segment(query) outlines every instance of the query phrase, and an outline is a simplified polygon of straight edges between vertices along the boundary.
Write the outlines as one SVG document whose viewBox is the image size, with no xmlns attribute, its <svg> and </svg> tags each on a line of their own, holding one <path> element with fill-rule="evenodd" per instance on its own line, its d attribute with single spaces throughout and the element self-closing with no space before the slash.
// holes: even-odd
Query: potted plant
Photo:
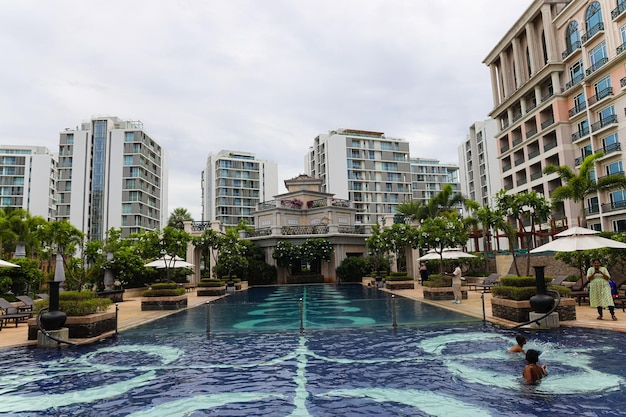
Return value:
<svg viewBox="0 0 626 417">
<path fill-rule="evenodd" d="M 452 277 L 438 274 L 431 274 L 426 282 L 423 283 L 423 293 L 425 299 L 438 301 L 445 300 L 454 300 L 454 294 L 452 288 Z M 468 295 L 468 290 L 464 281 L 461 291 L 462 293 L 462 299 L 467 299 Z"/>
<path fill-rule="evenodd" d="M 178 283 L 172 282 L 166 283 L 153 283 L 148 290 L 143 291 L 142 295 L 141 304 L 142 311 L 151 310 L 174 310 L 184 308 L 187 306 L 187 294 L 185 288 L 179 287 Z"/>
<path fill-rule="evenodd" d="M 59 310 L 67 314 L 67 318 L 63 326 L 69 328 L 69 337 L 73 339 L 96 337 L 106 333 L 115 331 L 116 327 L 116 315 L 115 311 L 108 311 L 108 307 L 113 303 L 109 298 L 99 298 L 96 292 L 92 291 L 67 291 L 59 293 Z M 37 340 L 37 328 L 36 318 L 31 318 L 28 322 L 28 340 Z M 34 315 L 36 316 L 38 311 L 48 307 L 49 300 L 35 300 Z"/>
<path fill-rule="evenodd" d="M 532 276 L 508 276 L 500 278 L 500 285 L 491 288 L 492 295 L 491 302 L 493 316 L 516 322 L 524 323 L 528 321 L 531 308 L 530 298 L 536 294 L 536 278 Z M 561 302 L 556 311 L 559 315 L 559 320 L 576 320 L 575 300 L 569 297 L 571 290 L 564 286 L 550 286 L 549 283 L 553 278 L 544 278 L 549 289 L 558 291 L 561 297 Z"/>
<path fill-rule="evenodd" d="M 385 288 L 392 290 L 407 289 L 414 289 L 414 281 L 413 277 L 409 276 L 407 272 L 392 272 L 386 277 L 385 284 Z"/>
<path fill-rule="evenodd" d="M 225 295 L 226 289 L 224 281 L 216 279 L 206 278 L 202 278 L 198 284 L 197 292 L 197 296 L 220 296 Z"/>
</svg>

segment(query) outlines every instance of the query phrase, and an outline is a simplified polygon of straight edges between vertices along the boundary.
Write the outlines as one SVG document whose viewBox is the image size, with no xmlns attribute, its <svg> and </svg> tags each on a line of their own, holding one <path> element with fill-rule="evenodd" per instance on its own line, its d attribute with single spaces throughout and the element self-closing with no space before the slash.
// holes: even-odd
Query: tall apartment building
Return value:
<svg viewBox="0 0 626 417">
<path fill-rule="evenodd" d="M 0 208 L 19 208 L 28 210 L 31 215 L 41 216 L 50 221 L 54 220 L 56 214 L 55 191 L 57 158 L 46 147 L 34 146 L 22 146 L 0 145 Z"/>
<path fill-rule="evenodd" d="M 455 164 L 445 164 L 436 159 L 420 158 L 411 158 L 410 161 L 412 184 L 412 195 L 413 201 L 420 201 L 427 204 L 431 198 L 440 193 L 445 184 L 451 184 L 455 193 L 461 193 L 461 187 L 459 181 L 459 166 Z"/>
<path fill-rule="evenodd" d="M 578 167 L 586 155 L 603 151 L 604 156 L 596 161 L 594 175 L 596 179 L 614 173 L 623 174 L 624 155 L 621 149 L 621 140 L 626 137 L 626 66 L 626 2 L 611 0 L 592 1 L 572 0 L 535 0 L 483 62 L 490 68 L 494 106 L 490 115 L 498 121 L 497 143 L 503 187 L 513 193 L 534 190 L 548 196 L 562 182 L 556 174 L 544 175 L 541 170 L 548 164 Z M 626 231 L 626 191 L 618 190 L 588 195 L 584 202 L 588 226 L 597 230 L 614 231 Z M 580 214 L 579 203 L 566 201 L 556 211 L 567 216 L 573 225 Z"/>
<path fill-rule="evenodd" d="M 356 221 L 363 224 L 373 224 L 382 219 L 384 215 L 395 213 L 397 205 L 411 200 L 411 173 L 409 151 L 409 143 L 403 139 L 387 137 L 381 132 L 346 129 L 337 129 L 317 136 L 305 159 L 305 173 L 322 180 L 322 192 L 330 193 L 341 199 L 351 200 L 358 210 Z"/>
<path fill-rule="evenodd" d="M 116 117 L 94 117 L 91 121 L 85 122 L 73 129 L 68 128 L 60 133 L 57 189 L 57 219 L 66 219 L 85 233 L 88 240 L 102 240 L 109 228 L 121 228 L 123 237 L 132 233 L 159 229 L 166 224 L 167 216 L 168 180 L 167 154 L 158 143 L 145 132 L 141 122 L 123 120 Z"/>
<path fill-rule="evenodd" d="M 471 125 L 465 142 L 458 147 L 459 169 L 460 182 L 463 195 L 483 206 L 493 206 L 492 201 L 495 194 L 501 189 L 498 158 L 495 136 L 497 131 L 496 120 L 488 119 L 484 121 L 478 121 Z"/>
<path fill-rule="evenodd" d="M 210 154 L 207 159 L 206 167 L 202 173 L 202 220 L 207 221 L 218 221 L 225 226 L 235 226 L 242 220 L 254 226 L 253 213 L 258 203 L 271 200 L 278 192 L 278 184 L 277 163 L 259 160 L 252 153 L 223 150 L 216 154 Z"/>
</svg>

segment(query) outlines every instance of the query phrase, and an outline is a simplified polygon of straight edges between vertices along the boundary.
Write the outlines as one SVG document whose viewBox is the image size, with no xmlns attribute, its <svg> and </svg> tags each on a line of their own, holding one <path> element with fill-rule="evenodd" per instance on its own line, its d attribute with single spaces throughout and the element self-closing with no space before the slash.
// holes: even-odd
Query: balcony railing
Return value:
<svg viewBox="0 0 626 417">
<path fill-rule="evenodd" d="M 515 122 L 522 118 L 522 114 L 520 111 L 520 113 L 513 115 L 512 121 Z"/>
<path fill-rule="evenodd" d="M 528 112 L 536 108 L 537 104 L 535 99 L 533 98 L 532 102 L 529 104 L 526 110 Z"/>
<path fill-rule="evenodd" d="M 621 79 L 620 80 L 620 85 L 622 88 L 626 87 L 626 77 L 625 77 Z"/>
<path fill-rule="evenodd" d="M 619 202 L 615 202 L 602 204 L 602 210 L 603 212 L 607 212 L 626 209 L 626 201 L 617 201 Z"/>
<path fill-rule="evenodd" d="M 546 101 L 551 97 L 552 97 L 554 93 L 553 92 L 551 88 L 546 95 L 542 96 L 541 101 L 542 103 Z"/>
<path fill-rule="evenodd" d="M 599 22 L 591 28 L 584 34 L 581 37 L 581 41 L 583 44 L 594 37 L 595 35 L 604 30 L 604 26 L 603 22 Z"/>
<path fill-rule="evenodd" d="M 513 146 L 515 146 L 521 143 L 523 139 L 520 137 L 515 139 L 514 139 L 512 143 Z"/>
<path fill-rule="evenodd" d="M 626 49 L 626 42 L 624 42 L 624 43 L 617 47 L 616 50 L 616 54 L 618 55 L 625 51 Z"/>
<path fill-rule="evenodd" d="M 544 146 L 544 151 L 547 151 L 556 147 L 557 147 L 558 144 L 557 141 L 553 141 L 545 145 Z"/>
<path fill-rule="evenodd" d="M 564 60 L 575 51 L 581 48 L 581 43 L 580 41 L 576 41 L 567 49 L 563 52 L 562 53 L 562 59 Z"/>
<path fill-rule="evenodd" d="M 599 121 L 591 125 L 591 132 L 595 132 L 611 124 L 616 123 L 617 123 L 617 115 L 610 115 Z"/>
<path fill-rule="evenodd" d="M 567 83 L 565 89 L 567 90 L 578 84 L 584 79 L 585 75 L 584 73 L 580 73 L 580 74 L 573 78 L 572 80 Z"/>
<path fill-rule="evenodd" d="M 501 153 L 503 153 L 509 150 L 510 148 L 508 144 L 506 144 L 501 147 Z"/>
<path fill-rule="evenodd" d="M 511 190 L 513 188 L 513 184 L 511 183 L 507 183 L 509 184 L 504 184 L 504 189 L 507 190 Z"/>
<path fill-rule="evenodd" d="M 605 58 L 602 58 L 585 71 L 585 74 L 588 76 L 600 68 L 608 62 L 608 57 L 603 57 Z"/>
<path fill-rule="evenodd" d="M 621 144 L 618 142 L 614 143 L 613 143 L 604 147 L 603 148 L 603 152 L 604 154 L 608 154 L 616 152 L 621 151 Z"/>
<path fill-rule="evenodd" d="M 572 142 L 574 142 L 588 135 L 589 135 L 590 131 L 588 126 L 587 126 L 582 129 L 572 134 Z"/>
<path fill-rule="evenodd" d="M 554 117 L 550 117 L 550 118 L 542 122 L 541 125 L 542 129 L 545 129 L 554 123 Z"/>
<path fill-rule="evenodd" d="M 269 236 L 273 233 L 271 227 L 266 227 L 264 228 L 260 228 L 252 230 L 246 232 L 246 236 L 249 237 L 254 237 Z"/>
<path fill-rule="evenodd" d="M 307 235 L 324 234 L 328 234 L 329 229 L 327 225 L 311 225 L 307 226 L 281 226 L 281 235 Z"/>
<path fill-rule="evenodd" d="M 600 211 L 600 205 L 598 204 L 593 204 L 585 209 L 587 215 L 598 214 Z"/>
<path fill-rule="evenodd" d="M 606 176 L 598 177 L 597 179 L 599 180 L 606 177 L 615 175 L 620 176 L 624 176 L 624 171 L 616 171 L 611 173 Z"/>
<path fill-rule="evenodd" d="M 582 102 L 576 104 L 573 108 L 569 110 L 569 116 L 570 118 L 581 112 L 586 109 L 586 102 L 582 101 Z"/>
<path fill-rule="evenodd" d="M 502 167 L 502 171 L 505 172 L 511 169 L 511 165 L 509 164 L 510 165 L 505 165 Z"/>
<path fill-rule="evenodd" d="M 533 128 L 526 131 L 526 137 L 529 138 L 537 134 L 537 129 L 535 128 Z"/>
<path fill-rule="evenodd" d="M 540 155 L 540 150 L 538 149 L 534 151 L 528 153 L 528 158 L 529 160 L 534 158 L 539 155 Z"/>
<path fill-rule="evenodd" d="M 609 96 L 613 95 L 613 92 L 612 87 L 607 87 L 588 99 L 589 105 L 590 106 L 594 105 L 595 104 L 601 100 Z"/>
<path fill-rule="evenodd" d="M 622 14 L 626 9 L 626 1 L 620 1 L 615 9 L 612 10 L 611 13 L 612 20 L 614 20 Z"/>
<path fill-rule="evenodd" d="M 543 175 L 544 174 L 540 171 L 534 173 L 530 175 L 531 181 L 534 180 L 541 178 Z"/>
<path fill-rule="evenodd" d="M 523 156 L 519 158 L 514 161 L 516 167 L 517 166 L 521 164 L 526 161 L 525 160 Z"/>
<path fill-rule="evenodd" d="M 523 185 L 527 183 L 527 178 L 522 178 L 517 181 L 517 186 L 519 186 Z"/>
</svg>

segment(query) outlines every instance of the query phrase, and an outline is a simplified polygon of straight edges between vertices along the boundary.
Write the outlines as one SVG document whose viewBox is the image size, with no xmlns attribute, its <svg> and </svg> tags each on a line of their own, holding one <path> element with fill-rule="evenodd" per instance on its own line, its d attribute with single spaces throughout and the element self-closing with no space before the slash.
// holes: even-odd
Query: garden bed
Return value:
<svg viewBox="0 0 626 417">
<path fill-rule="evenodd" d="M 104 312 L 102 313 L 97 313 L 84 316 L 68 316 L 63 327 L 69 328 L 69 339 L 93 338 L 112 331 L 115 331 L 117 326 L 116 312 Z M 37 334 L 38 330 L 35 317 L 28 320 L 28 340 L 37 340 Z"/>
<path fill-rule="evenodd" d="M 188 298 L 186 294 L 175 296 L 173 296 L 141 297 L 141 307 L 142 311 L 165 310 L 174 310 L 186 308 L 188 303 Z"/>
<path fill-rule="evenodd" d="M 491 298 L 492 316 L 523 324 L 529 320 L 529 313 L 532 311 L 529 300 L 522 300 L 518 301 L 514 300 L 499 298 Z M 562 298 L 559 307 L 555 310 L 559 315 L 559 321 L 565 321 L 576 320 L 576 301 L 572 298 Z"/>
<path fill-rule="evenodd" d="M 436 301 L 451 300 L 455 299 L 452 287 L 429 287 L 425 286 L 423 289 L 424 299 Z M 462 299 L 468 299 L 468 290 L 465 286 L 461 288 L 462 295 Z"/>
</svg>

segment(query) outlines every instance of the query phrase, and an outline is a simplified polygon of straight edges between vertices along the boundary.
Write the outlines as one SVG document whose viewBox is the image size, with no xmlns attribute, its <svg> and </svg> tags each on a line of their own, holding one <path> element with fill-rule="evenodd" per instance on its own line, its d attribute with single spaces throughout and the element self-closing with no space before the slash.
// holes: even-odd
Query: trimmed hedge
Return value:
<svg viewBox="0 0 626 417">
<path fill-rule="evenodd" d="M 447 276 L 445 275 L 433 274 L 429 276 L 428 280 L 423 282 L 422 285 L 428 287 L 452 287 L 452 277 Z"/>
<path fill-rule="evenodd" d="M 524 276 L 520 277 L 516 276 L 508 276 L 500 278 L 501 285 L 492 287 L 491 291 L 494 297 L 513 300 L 517 301 L 528 300 L 536 294 L 536 278 L 531 276 Z M 562 298 L 569 296 L 571 292 L 569 288 L 562 286 L 549 286 L 548 284 L 553 278 L 546 278 L 546 284 L 547 288 L 558 291 Z"/>
<path fill-rule="evenodd" d="M 198 284 L 198 287 L 220 287 L 225 286 L 225 282 L 221 280 L 215 279 L 208 279 L 202 278 Z"/>
<path fill-rule="evenodd" d="M 312 275 L 301 275 L 291 276 L 287 278 L 287 284 L 301 284 L 320 283 L 324 283 L 324 279 L 323 275 L 319 274 Z"/>
<path fill-rule="evenodd" d="M 386 277 L 386 280 L 390 282 L 399 281 L 412 281 L 413 279 L 413 277 L 406 275 L 406 273 L 403 274 L 405 275 L 391 275 Z"/>
<path fill-rule="evenodd" d="M 112 303 L 111 299 L 107 298 L 99 298 L 96 292 L 90 291 L 68 291 L 59 293 L 59 310 L 66 313 L 69 316 L 84 316 L 106 311 Z M 36 311 L 49 306 L 49 300 L 36 300 L 34 309 Z"/>
<path fill-rule="evenodd" d="M 182 295 L 186 293 L 186 288 L 180 288 L 177 283 L 153 283 L 150 289 L 143 291 L 142 296 L 145 297 L 156 297 L 173 296 L 177 296 Z"/>
</svg>

